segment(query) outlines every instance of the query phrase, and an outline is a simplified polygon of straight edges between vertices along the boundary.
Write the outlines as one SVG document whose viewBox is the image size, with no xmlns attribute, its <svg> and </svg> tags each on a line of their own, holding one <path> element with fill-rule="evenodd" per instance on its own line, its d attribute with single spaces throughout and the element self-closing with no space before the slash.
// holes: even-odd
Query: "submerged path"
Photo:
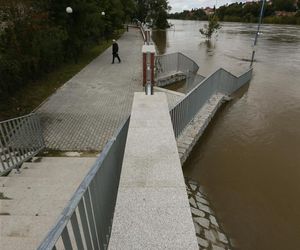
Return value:
<svg viewBox="0 0 300 250">
<path fill-rule="evenodd" d="M 141 50 L 143 43 L 141 35 L 138 29 L 132 29 L 119 39 L 120 55 L 122 63 L 111 64 L 112 59 L 111 48 L 109 48 L 65 84 L 40 107 L 37 112 L 41 117 L 44 130 L 44 135 L 47 148 L 55 150 L 101 150 L 130 112 L 132 103 L 133 93 L 136 91 L 142 91 L 142 63 Z"/>
</svg>

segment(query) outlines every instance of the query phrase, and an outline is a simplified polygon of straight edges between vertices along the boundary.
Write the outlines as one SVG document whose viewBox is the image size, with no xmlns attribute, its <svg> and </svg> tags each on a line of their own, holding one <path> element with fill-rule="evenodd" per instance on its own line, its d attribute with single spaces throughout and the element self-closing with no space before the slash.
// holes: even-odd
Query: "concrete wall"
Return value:
<svg viewBox="0 0 300 250">
<path fill-rule="evenodd" d="M 117 249 L 127 250 L 140 249 L 198 249 L 194 226 L 192 220 L 190 208 L 185 187 L 183 175 L 169 113 L 167 101 L 166 97 L 164 93 L 156 93 L 152 96 L 147 96 L 143 93 L 135 93 L 122 170 L 118 195 L 109 247 L 110 250 Z"/>
</svg>

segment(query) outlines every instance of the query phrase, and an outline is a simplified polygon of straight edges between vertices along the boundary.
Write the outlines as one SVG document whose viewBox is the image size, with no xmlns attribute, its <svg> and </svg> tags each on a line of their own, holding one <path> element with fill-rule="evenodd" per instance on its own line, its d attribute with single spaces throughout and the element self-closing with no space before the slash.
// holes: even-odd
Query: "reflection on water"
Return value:
<svg viewBox="0 0 300 250">
<path fill-rule="evenodd" d="M 206 188 L 215 207 L 228 233 L 236 239 L 241 249 L 300 249 L 300 121 L 300 26 L 285 25 L 264 25 L 259 41 L 253 79 L 248 89 L 243 96 L 226 105 L 219 113 L 207 132 L 198 144 L 184 168 L 185 175 L 197 180 Z M 205 43 L 199 32 L 205 22 L 191 21 L 172 21 L 175 30 L 167 31 L 163 53 L 168 53 L 180 51 L 195 60 L 200 65 L 199 74 L 208 75 L 220 67 L 227 69 L 237 74 L 243 72 L 249 65 L 256 25 L 252 24 L 223 23 L 217 41 L 213 41 L 214 45 L 210 49 Z"/>
<path fill-rule="evenodd" d="M 156 30 L 152 32 L 152 38 L 154 42 L 155 43 L 159 54 L 164 54 L 166 50 L 167 42 L 167 32 L 164 30 Z"/>
</svg>

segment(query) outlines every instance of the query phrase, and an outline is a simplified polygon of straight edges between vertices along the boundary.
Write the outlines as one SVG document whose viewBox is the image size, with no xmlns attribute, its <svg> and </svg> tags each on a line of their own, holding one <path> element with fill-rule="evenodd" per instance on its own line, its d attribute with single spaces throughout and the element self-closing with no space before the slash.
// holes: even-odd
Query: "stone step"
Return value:
<svg viewBox="0 0 300 250">
<path fill-rule="evenodd" d="M 30 238 L 30 237 L 42 240 L 46 235 L 49 230 L 55 223 L 57 218 L 52 216 L 0 216 L 0 229 L 1 227 L 0 235 L 3 237 L 15 237 Z M 1 244 L 2 247 L 2 241 Z"/>
<path fill-rule="evenodd" d="M 36 249 L 39 244 L 40 244 L 41 240 L 37 238 L 13 237 L 1 236 L 0 239 L 0 243 L 1 249 L 6 250 L 31 250 Z"/>
<path fill-rule="evenodd" d="M 37 188 L 27 189 L 15 187 L 0 187 L 0 191 L 6 199 L 15 200 L 20 200 L 26 198 L 32 200 L 36 200 L 45 203 L 43 202 L 48 202 L 48 200 L 57 199 L 69 200 L 80 184 L 78 183 L 79 184 L 72 187 L 66 186 L 65 187 L 59 186 L 49 186 Z"/>
<path fill-rule="evenodd" d="M 29 169 L 46 169 L 50 172 L 57 171 L 61 172 L 62 171 L 77 171 L 81 169 L 90 169 L 93 165 L 95 162 L 97 158 L 95 157 L 77 158 L 79 157 L 55 157 L 51 158 L 41 158 L 41 160 L 37 162 L 25 162 L 22 166 L 20 170 Z"/>
<path fill-rule="evenodd" d="M 44 199 L 43 201 L 32 199 L 28 199 L 26 196 L 24 199 L 16 200 L 0 200 L 0 216 L 10 216 L 14 215 L 23 216 L 49 216 L 58 217 L 66 206 L 69 200 L 57 200 L 59 197 L 55 199 L 47 200 Z"/>
<path fill-rule="evenodd" d="M 79 165 L 90 164 L 95 162 L 97 158 L 95 157 L 81 157 L 83 158 L 75 157 L 44 157 L 42 158 L 36 158 L 36 162 L 32 162 L 24 163 L 24 165 L 30 164 L 34 164 L 38 163 L 42 165 L 47 164 L 49 164 L 49 166 L 58 166 L 65 167 L 74 165 L 74 167 Z"/>
<path fill-rule="evenodd" d="M 81 183 L 87 173 L 89 169 L 79 169 L 72 171 L 69 170 L 65 168 L 61 170 L 56 171 L 45 169 L 24 169 L 19 173 L 15 170 L 12 171 L 9 175 L 9 177 L 15 178 L 19 178 L 28 177 L 39 179 L 40 178 L 45 179 L 43 178 L 48 178 L 49 180 L 53 180 L 53 183 L 64 183 L 69 182 L 74 183 L 78 183 L 78 185 Z"/>
<path fill-rule="evenodd" d="M 54 186 L 52 185 L 59 186 L 69 186 L 79 185 L 80 177 L 77 178 L 75 180 L 73 179 L 68 180 L 68 182 L 62 182 L 62 178 L 60 177 L 54 179 L 45 177 L 38 177 L 40 178 L 21 176 L 17 177 L 13 177 L 7 176 L 9 177 L 0 177 L 0 187 L 15 187 L 27 189 L 30 188 L 36 188 L 50 186 Z M 83 179 L 84 176 L 81 177 Z"/>
</svg>

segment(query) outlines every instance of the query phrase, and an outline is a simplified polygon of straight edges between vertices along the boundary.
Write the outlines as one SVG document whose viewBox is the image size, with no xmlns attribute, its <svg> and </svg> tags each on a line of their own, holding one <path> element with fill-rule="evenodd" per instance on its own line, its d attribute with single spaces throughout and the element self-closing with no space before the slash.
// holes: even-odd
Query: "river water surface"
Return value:
<svg viewBox="0 0 300 250">
<path fill-rule="evenodd" d="M 250 84 L 231 102 L 221 109 L 205 134 L 200 140 L 184 167 L 184 174 L 189 177 L 198 181 L 207 191 L 216 212 L 229 236 L 236 241 L 240 249 L 300 249 L 300 26 L 272 25 L 264 25 L 259 40 L 253 78 Z M 153 36 L 160 54 L 181 51 L 196 61 L 200 65 L 199 73 L 206 76 L 221 67 L 238 74 L 248 68 L 256 26 L 255 24 L 223 23 L 218 35 L 210 44 L 205 42 L 198 31 L 206 22 L 170 20 L 175 26 L 166 32 L 155 32 Z"/>
</svg>

